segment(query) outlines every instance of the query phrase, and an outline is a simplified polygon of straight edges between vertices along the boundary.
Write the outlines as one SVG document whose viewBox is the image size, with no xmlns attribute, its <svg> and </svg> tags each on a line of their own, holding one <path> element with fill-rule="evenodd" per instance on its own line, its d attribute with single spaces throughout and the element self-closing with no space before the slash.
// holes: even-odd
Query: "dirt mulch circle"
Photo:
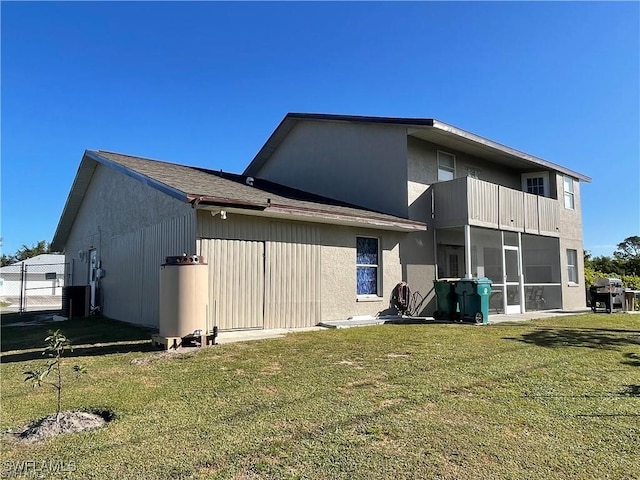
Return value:
<svg viewBox="0 0 640 480">
<path fill-rule="evenodd" d="M 10 432 L 9 435 L 19 441 L 36 441 L 62 434 L 71 433 L 94 429 L 102 426 L 111 420 L 109 413 L 95 413 L 84 411 L 66 411 L 61 413 L 59 421 L 56 421 L 56 414 L 50 415 L 27 425 L 15 432 Z"/>
</svg>

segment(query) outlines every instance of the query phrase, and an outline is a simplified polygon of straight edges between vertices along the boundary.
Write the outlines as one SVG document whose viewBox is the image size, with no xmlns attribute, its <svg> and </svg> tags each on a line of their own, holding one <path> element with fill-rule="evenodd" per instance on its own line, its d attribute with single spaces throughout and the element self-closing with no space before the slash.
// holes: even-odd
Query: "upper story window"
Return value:
<svg viewBox="0 0 640 480">
<path fill-rule="evenodd" d="M 374 237 L 356 237 L 356 274 L 357 296 L 368 295 L 379 296 L 379 239 Z"/>
<path fill-rule="evenodd" d="M 573 178 L 568 176 L 564 176 L 563 182 L 564 194 L 564 205 L 566 209 L 575 209 L 575 203 L 574 182 Z"/>
<path fill-rule="evenodd" d="M 536 195 L 548 197 L 550 192 L 549 185 L 549 179 L 548 172 L 535 172 L 522 175 L 522 188 L 525 192 Z"/>
<path fill-rule="evenodd" d="M 438 181 L 446 181 L 451 180 L 455 178 L 455 155 L 440 151 L 437 152 L 438 164 Z"/>
</svg>

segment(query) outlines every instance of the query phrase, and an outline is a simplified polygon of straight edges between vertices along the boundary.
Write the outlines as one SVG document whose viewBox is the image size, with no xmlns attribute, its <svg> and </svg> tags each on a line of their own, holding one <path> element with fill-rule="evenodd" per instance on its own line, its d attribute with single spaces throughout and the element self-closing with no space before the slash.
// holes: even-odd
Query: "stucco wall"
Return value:
<svg viewBox="0 0 640 480">
<path fill-rule="evenodd" d="M 406 127 L 391 125 L 369 125 L 324 121 L 303 121 L 297 123 L 256 176 L 296 188 L 398 216 L 407 217 Z"/>
<path fill-rule="evenodd" d="M 363 315 L 375 315 L 379 313 L 395 313 L 388 310 L 393 287 L 402 280 L 402 268 L 400 262 L 400 252 L 399 241 L 404 235 L 398 233 L 346 227 L 324 228 L 320 237 L 322 245 L 322 320 L 346 319 L 350 316 Z M 382 256 L 380 293 L 381 297 L 372 301 L 359 299 L 356 294 L 356 236 L 378 237 Z"/>
<path fill-rule="evenodd" d="M 456 162 L 455 178 L 467 177 L 469 168 L 479 171 L 479 179 L 518 190 L 522 189 L 521 177 L 520 173 L 512 171 L 498 164 L 492 163 L 480 158 L 474 157 L 462 152 L 439 146 L 433 143 L 409 136 L 407 140 L 408 204 L 410 205 L 425 192 L 429 185 L 437 181 L 438 166 L 437 161 L 437 150 L 456 155 Z"/>
<path fill-rule="evenodd" d="M 555 177 L 555 193 L 560 204 L 560 210 L 559 214 L 560 252 L 563 304 L 563 308 L 568 309 L 585 308 L 586 304 L 584 277 L 584 260 L 583 239 L 581 206 L 580 183 L 574 179 L 574 209 L 567 209 L 564 205 L 564 188 L 563 175 L 557 173 Z M 578 271 L 578 285 L 569 284 L 568 278 L 566 249 L 573 249 L 577 251 Z"/>
<path fill-rule="evenodd" d="M 72 284 L 77 285 L 88 285 L 89 264 L 87 258 L 81 259 L 78 252 L 95 248 L 105 273 L 99 298 L 104 313 L 117 319 L 136 323 L 157 324 L 157 273 L 164 256 L 195 252 L 195 212 L 189 205 L 172 198 L 112 169 L 98 164 L 65 245 L 65 258 L 73 267 Z"/>
<path fill-rule="evenodd" d="M 560 204 L 560 236 L 565 239 L 582 240 L 583 236 L 582 227 L 581 204 L 580 183 L 574 179 L 574 209 L 567 209 L 564 205 L 564 190 L 563 175 L 558 174 L 553 176 L 555 177 L 556 189 L 555 193 Z"/>
<path fill-rule="evenodd" d="M 559 242 L 560 246 L 560 271 L 561 275 L 563 308 L 568 310 L 586 308 L 586 293 L 584 281 L 584 257 L 582 240 L 573 240 L 560 238 Z M 578 284 L 569 284 L 567 262 L 567 249 L 573 249 L 577 251 L 578 271 Z"/>
</svg>

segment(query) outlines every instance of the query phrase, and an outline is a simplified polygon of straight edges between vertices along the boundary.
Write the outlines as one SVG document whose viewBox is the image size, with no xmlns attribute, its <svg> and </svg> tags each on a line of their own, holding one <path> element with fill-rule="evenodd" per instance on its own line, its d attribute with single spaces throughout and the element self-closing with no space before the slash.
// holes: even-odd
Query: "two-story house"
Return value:
<svg viewBox="0 0 640 480">
<path fill-rule="evenodd" d="M 491 310 L 509 313 L 546 309 L 572 309 L 584 307 L 582 226 L 579 183 L 591 180 L 586 176 L 433 119 L 388 118 L 335 115 L 288 114 L 278 127 L 244 173 L 427 224 L 428 231 L 406 235 L 400 242 L 400 260 L 403 278 L 412 288 L 431 296 L 433 278 L 488 276 L 493 282 Z M 430 304 L 423 313 L 427 314 L 434 309 Z"/>
<path fill-rule="evenodd" d="M 590 181 L 589 177 L 433 120 L 288 113 L 242 175 L 233 174 L 102 151 L 85 151 L 51 247 L 65 251 L 73 285 L 91 284 L 91 303 L 108 316 L 130 322 L 158 325 L 159 269 L 166 256 L 192 252 L 202 255 L 209 268 L 207 323 L 223 329 L 298 327 L 314 325 L 321 321 L 388 312 L 392 288 L 403 280 L 427 298 L 421 315 L 433 314 L 433 280 L 440 277 L 487 276 L 493 281 L 491 312 L 516 312 L 545 309 L 572 309 L 584 307 L 582 236 L 579 181 Z"/>
</svg>

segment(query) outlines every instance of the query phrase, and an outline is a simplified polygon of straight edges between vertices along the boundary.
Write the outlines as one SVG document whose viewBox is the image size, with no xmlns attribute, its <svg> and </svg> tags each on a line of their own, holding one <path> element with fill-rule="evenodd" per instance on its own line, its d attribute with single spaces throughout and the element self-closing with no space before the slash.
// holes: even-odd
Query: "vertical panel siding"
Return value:
<svg viewBox="0 0 640 480">
<path fill-rule="evenodd" d="M 529 194 L 521 191 L 476 179 L 465 177 L 446 182 L 437 183 L 432 186 L 434 194 L 434 228 L 446 228 L 467 224 L 490 228 L 495 228 L 551 236 L 559 236 L 559 215 L 561 204 L 558 200 Z"/>
<path fill-rule="evenodd" d="M 141 316 L 145 324 L 157 324 L 159 316 L 158 310 L 159 306 L 159 277 L 160 267 L 165 260 L 166 256 L 180 255 L 184 253 L 191 254 L 195 249 L 195 233 L 194 216 L 190 215 L 170 219 L 161 223 L 143 229 L 143 237 L 144 251 L 142 281 L 142 307 Z"/>
<path fill-rule="evenodd" d="M 103 301 L 105 315 L 131 322 L 149 325 L 158 325 L 159 291 L 159 270 L 166 256 L 193 252 L 195 248 L 195 218 L 193 214 L 169 219 L 161 223 L 112 238 L 102 258 L 106 274 L 103 280 L 104 290 L 108 292 Z"/>
<path fill-rule="evenodd" d="M 499 223 L 498 208 L 498 185 L 492 183 L 480 181 L 479 179 L 468 178 L 468 193 L 469 223 L 473 225 L 493 228 L 497 228 Z"/>
<path fill-rule="evenodd" d="M 438 228 L 448 226 L 458 226 L 466 224 L 468 220 L 467 185 L 467 178 L 466 177 L 444 182 L 433 184 L 434 198 L 434 227 Z"/>
<path fill-rule="evenodd" d="M 200 251 L 209 265 L 209 286 L 210 284 L 208 326 L 216 325 L 222 330 L 260 328 L 264 326 L 263 312 L 264 304 L 264 243 L 255 241 L 212 239 L 202 239 L 198 241 Z"/>
<path fill-rule="evenodd" d="M 141 230 L 111 238 L 109 245 L 103 252 L 102 261 L 106 274 L 102 281 L 102 287 L 103 296 L 102 301 L 104 314 L 109 317 L 120 319 L 135 323 L 142 323 L 142 295 L 141 291 L 143 266 L 142 230 Z"/>
<path fill-rule="evenodd" d="M 539 225 L 538 196 L 527 193 L 524 193 L 525 226 L 524 224 L 524 228 L 526 233 L 539 234 Z"/>
<path fill-rule="evenodd" d="M 265 328 L 287 328 L 313 326 L 321 321 L 320 299 L 321 289 L 321 248 L 319 244 L 318 226 L 295 222 L 285 222 L 231 214 L 227 220 L 221 220 L 219 216 L 213 217 L 207 212 L 199 212 L 198 231 L 203 238 L 199 241 L 199 253 L 207 257 L 207 247 L 213 238 L 231 240 L 264 241 L 264 257 L 259 257 L 264 263 L 263 276 L 261 280 L 264 293 L 263 303 Z M 247 257 L 237 258 L 231 263 L 222 259 L 209 268 L 221 275 L 220 266 L 225 263 L 227 270 L 242 269 Z M 251 328 L 247 326 L 229 326 L 223 328 Z M 231 288 L 225 278 L 225 283 L 220 288 Z M 258 280 L 252 276 L 254 285 L 258 285 Z"/>
<path fill-rule="evenodd" d="M 540 234 L 551 236 L 559 236 L 559 220 L 560 202 L 554 199 L 543 197 L 538 197 L 538 207 L 540 215 L 539 216 L 540 221 L 539 226 Z"/>
<path fill-rule="evenodd" d="M 271 226 L 271 237 L 273 241 L 268 242 L 265 260 L 266 287 L 265 292 L 265 328 L 288 328 L 312 326 L 321 321 L 321 282 L 320 249 L 317 229 L 312 226 L 301 224 L 293 224 L 274 222 Z"/>
<path fill-rule="evenodd" d="M 509 230 L 524 231 L 524 209 L 523 192 L 518 191 L 501 186 L 500 185 L 498 190 L 499 198 L 499 210 L 500 228 Z"/>
<path fill-rule="evenodd" d="M 265 219 L 230 213 L 227 220 L 222 220 L 219 215 L 212 217 L 208 211 L 198 211 L 198 230 L 197 234 L 199 238 L 216 238 L 246 240 L 258 240 L 265 241 L 269 239 L 269 221 Z"/>
</svg>

